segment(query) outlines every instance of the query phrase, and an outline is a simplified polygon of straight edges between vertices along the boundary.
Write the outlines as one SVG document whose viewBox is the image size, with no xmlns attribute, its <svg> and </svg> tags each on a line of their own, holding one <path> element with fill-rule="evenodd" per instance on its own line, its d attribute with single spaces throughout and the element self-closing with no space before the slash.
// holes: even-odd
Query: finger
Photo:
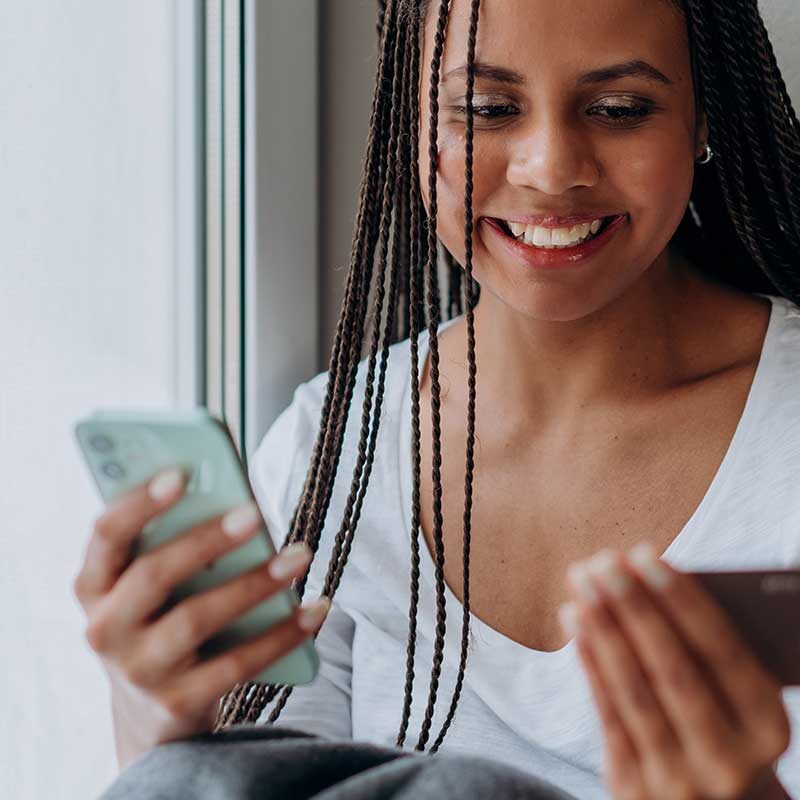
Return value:
<svg viewBox="0 0 800 800">
<path fill-rule="evenodd" d="M 292 580 L 305 572 L 312 559 L 311 549 L 305 543 L 297 543 L 288 546 L 266 564 L 247 571 L 213 589 L 188 598 L 172 609 L 149 628 L 140 650 L 141 667 L 130 666 L 137 674 L 140 685 L 159 685 L 164 677 L 213 635 L 259 603 L 268 600 L 276 593 L 290 586 Z M 273 573 L 276 567 L 283 570 L 279 575 Z"/>
<path fill-rule="evenodd" d="M 217 515 L 170 539 L 137 558 L 125 572 L 109 594 L 109 605 L 113 604 L 117 629 L 128 629 L 146 619 L 165 604 L 177 586 L 226 553 L 237 548 L 252 538 L 265 527 L 256 502 L 251 501 L 234 508 L 222 515 Z"/>
<path fill-rule="evenodd" d="M 772 750 L 782 747 L 775 757 L 789 746 L 790 724 L 784 708 L 780 684 L 762 665 L 714 598 L 705 591 L 696 579 L 675 569 L 657 557 L 655 551 L 646 544 L 633 550 L 624 561 L 646 584 L 674 627 L 703 662 L 722 692 L 726 703 L 737 717 L 740 728 L 754 738 L 769 739 L 766 743 Z"/>
<path fill-rule="evenodd" d="M 682 749 L 693 758 L 710 763 L 735 750 L 738 738 L 734 720 L 727 714 L 713 685 L 669 620 L 653 600 L 651 593 L 625 566 L 622 557 L 609 550 L 604 550 L 589 562 L 588 571 L 641 663 L 659 702 L 682 744 Z"/>
<path fill-rule="evenodd" d="M 633 742 L 646 770 L 667 775 L 681 760 L 680 743 L 636 655 L 613 616 L 603 602 L 603 598 L 596 590 L 585 566 L 575 563 L 568 569 L 568 582 L 575 593 L 583 626 L 599 671 L 604 677 L 609 696 Z"/>
<path fill-rule="evenodd" d="M 625 729 L 624 725 L 611 700 L 608 688 L 594 656 L 591 646 L 582 630 L 578 617 L 578 606 L 574 603 L 567 603 L 561 607 L 559 615 L 567 635 L 574 636 L 576 649 L 580 658 L 602 726 L 605 755 L 605 769 L 606 781 L 615 796 L 623 794 L 623 790 L 631 791 L 631 787 L 642 787 L 643 783 L 639 763 L 639 757 L 633 742 Z"/>
<path fill-rule="evenodd" d="M 314 631 L 320 628 L 331 603 L 324 597 L 320 597 L 316 604 L 309 604 L 303 608 L 313 612 L 307 628 L 300 627 L 302 609 L 295 609 L 292 617 L 275 624 L 264 634 L 229 651 L 191 667 L 167 690 L 162 693 L 162 701 L 173 714 L 180 716 L 190 713 L 199 706 L 206 704 L 223 695 L 238 683 L 245 683 L 262 670 L 301 644 Z"/>
<path fill-rule="evenodd" d="M 174 503 L 182 496 L 186 482 L 186 474 L 179 468 L 172 468 L 160 472 L 147 482 L 133 488 L 114 500 L 96 520 L 86 551 L 82 568 L 73 583 L 75 594 L 83 603 L 108 592 L 131 560 L 131 548 L 147 523 Z"/>
</svg>

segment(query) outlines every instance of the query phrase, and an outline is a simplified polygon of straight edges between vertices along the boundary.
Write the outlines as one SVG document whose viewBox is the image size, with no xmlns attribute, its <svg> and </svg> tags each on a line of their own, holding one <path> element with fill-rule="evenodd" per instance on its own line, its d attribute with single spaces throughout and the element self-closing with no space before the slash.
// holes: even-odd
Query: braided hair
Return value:
<svg viewBox="0 0 800 800">
<path fill-rule="evenodd" d="M 463 684 L 469 641 L 469 567 L 475 426 L 476 365 L 473 311 L 481 292 L 472 275 L 472 220 L 473 98 L 475 48 L 481 0 L 472 0 L 467 53 L 464 226 L 466 256 L 460 265 L 438 239 L 436 179 L 439 76 L 451 0 L 378 0 L 378 66 L 348 275 L 330 360 L 318 434 L 303 489 L 283 545 L 304 540 L 316 554 L 331 498 L 363 345 L 369 341 L 358 453 L 344 512 L 334 542 L 322 593 L 333 598 L 347 562 L 373 464 L 390 344 L 408 337 L 410 341 L 413 475 L 409 627 L 404 698 L 397 747 L 404 745 L 412 704 L 420 569 L 420 441 L 419 332 L 426 325 L 429 337 L 432 437 L 433 537 L 435 548 L 436 633 L 426 709 L 415 750 L 424 750 L 429 738 L 443 659 L 446 616 L 441 503 L 442 493 L 439 361 L 437 329 L 441 321 L 439 265 L 447 281 L 447 319 L 464 313 L 467 331 L 468 409 L 463 530 L 463 609 L 459 670 L 445 721 L 427 752 L 436 752 L 451 724 Z M 705 111 L 716 158 L 708 167 L 696 171 L 690 204 L 670 244 L 683 251 L 698 269 L 744 291 L 778 294 L 800 303 L 800 202 L 792 190 L 800 184 L 800 127 L 755 0 L 670 0 L 684 16 L 688 32 L 697 108 Z M 222 698 L 214 730 L 258 720 L 267 704 L 278 698 L 267 720 L 276 721 L 293 687 L 249 682 L 238 685 Z M 429 208 L 424 207 L 419 186 L 419 94 L 421 32 L 429 13 L 436 14 L 430 85 Z M 305 577 L 294 583 L 301 598 L 307 585 Z"/>
</svg>

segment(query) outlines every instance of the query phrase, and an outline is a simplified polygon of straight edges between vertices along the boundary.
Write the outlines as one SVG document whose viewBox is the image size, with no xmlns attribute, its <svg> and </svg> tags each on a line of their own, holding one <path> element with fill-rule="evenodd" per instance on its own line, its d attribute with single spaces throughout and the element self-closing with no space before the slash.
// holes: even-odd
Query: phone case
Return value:
<svg viewBox="0 0 800 800">
<path fill-rule="evenodd" d="M 800 686 L 800 569 L 782 569 L 777 570 L 727 571 L 723 572 L 711 571 L 690 573 L 717 602 L 729 616 L 731 621 L 767 670 L 771 672 L 782 686 Z"/>
<path fill-rule="evenodd" d="M 190 477 L 184 495 L 175 505 L 148 523 L 134 546 L 134 555 L 139 555 L 211 517 L 222 513 L 255 497 L 227 426 L 202 406 L 183 411 L 125 409 L 121 410 L 101 409 L 77 421 L 73 429 L 79 446 L 101 496 L 106 503 L 169 466 L 182 466 Z M 229 551 L 178 586 L 164 608 L 168 609 L 187 596 L 208 590 L 265 561 L 276 552 L 267 530 L 263 528 L 261 533 Z M 299 601 L 294 588 L 288 588 L 253 607 L 201 645 L 198 652 L 204 658 L 228 649 L 266 631 L 271 625 L 288 616 Z M 250 679 L 261 683 L 293 685 L 309 684 L 318 672 L 320 660 L 310 637 L 292 651 Z"/>
</svg>

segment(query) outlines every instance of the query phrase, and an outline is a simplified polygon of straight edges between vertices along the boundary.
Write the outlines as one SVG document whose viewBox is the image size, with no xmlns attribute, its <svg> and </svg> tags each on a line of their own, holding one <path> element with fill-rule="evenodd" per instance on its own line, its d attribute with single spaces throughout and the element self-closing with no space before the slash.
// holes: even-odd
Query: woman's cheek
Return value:
<svg viewBox="0 0 800 800">
<path fill-rule="evenodd" d="M 613 162 L 606 174 L 610 183 L 618 188 L 624 205 L 634 224 L 634 232 L 650 241 L 657 250 L 666 246 L 682 219 L 691 194 L 693 175 L 690 143 L 683 144 L 677 136 L 671 139 L 660 137 L 638 151 L 630 147 Z"/>
<path fill-rule="evenodd" d="M 437 223 L 438 234 L 444 245 L 459 262 L 463 263 L 464 245 L 464 211 L 465 189 L 463 137 L 450 136 L 445 138 L 439 152 L 439 172 L 437 185 L 439 208 Z"/>
<path fill-rule="evenodd" d="M 465 167 L 465 139 L 463 135 L 444 133 L 439 140 L 437 190 L 437 233 L 440 240 L 459 263 L 463 264 L 465 256 L 465 194 L 466 190 Z M 490 185 L 491 176 L 486 174 L 491 158 L 490 154 L 483 154 L 475 142 L 473 153 L 473 191 L 472 196 L 474 228 L 473 233 L 473 263 L 479 255 L 480 241 L 476 229 L 485 204 L 486 191 Z M 427 176 L 428 167 L 427 159 L 424 168 Z M 427 196 L 428 188 L 426 183 L 424 189 Z M 426 199 L 426 209 L 430 205 Z M 420 164 L 421 173 L 424 167 Z"/>
</svg>

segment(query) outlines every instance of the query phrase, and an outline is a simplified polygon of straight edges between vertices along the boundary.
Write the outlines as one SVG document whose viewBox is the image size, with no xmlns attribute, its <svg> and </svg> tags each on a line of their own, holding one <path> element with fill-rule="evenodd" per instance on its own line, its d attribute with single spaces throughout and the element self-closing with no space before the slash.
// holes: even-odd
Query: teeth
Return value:
<svg viewBox="0 0 800 800">
<path fill-rule="evenodd" d="M 571 231 L 567 229 L 551 229 L 551 244 L 556 245 L 569 245 L 573 240 L 570 235 Z"/>
<path fill-rule="evenodd" d="M 537 226 L 528 226 L 525 233 L 525 239 L 531 244 L 538 246 L 552 245 L 552 235 L 551 230 Z"/>
<path fill-rule="evenodd" d="M 507 223 L 515 238 L 537 247 L 554 248 L 571 247 L 583 242 L 589 237 L 597 233 L 602 224 L 602 219 L 597 219 L 590 223 L 585 223 L 566 228 L 548 228 L 509 221 Z"/>
</svg>

